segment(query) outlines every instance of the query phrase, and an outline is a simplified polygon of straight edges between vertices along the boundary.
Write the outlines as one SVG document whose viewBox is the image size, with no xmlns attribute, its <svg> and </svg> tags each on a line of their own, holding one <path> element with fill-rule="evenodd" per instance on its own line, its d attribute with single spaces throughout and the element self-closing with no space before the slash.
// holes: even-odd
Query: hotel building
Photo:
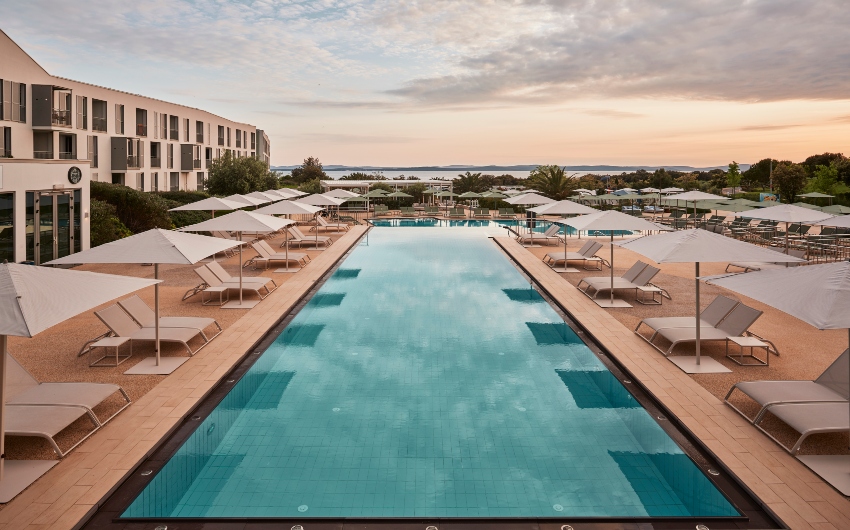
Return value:
<svg viewBox="0 0 850 530">
<path fill-rule="evenodd" d="M 0 31 L 0 194 L 0 260 L 44 262 L 89 248 L 90 181 L 118 183 L 144 191 L 202 190 L 209 165 L 227 151 L 238 157 L 257 157 L 269 164 L 270 146 L 267 135 L 253 125 L 228 120 L 203 110 L 50 75 L 4 33 Z"/>
</svg>

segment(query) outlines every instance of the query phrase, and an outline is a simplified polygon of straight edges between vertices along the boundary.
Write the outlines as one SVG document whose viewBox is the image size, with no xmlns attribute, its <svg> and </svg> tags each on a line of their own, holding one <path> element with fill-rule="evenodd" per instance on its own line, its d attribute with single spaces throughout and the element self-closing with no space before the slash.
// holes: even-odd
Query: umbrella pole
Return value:
<svg viewBox="0 0 850 530">
<path fill-rule="evenodd" d="M 155 291 L 155 338 L 156 366 L 160 366 L 160 317 L 159 286 L 159 282 L 154 285 Z M 159 280 L 159 263 L 154 263 L 155 279 Z"/>
<path fill-rule="evenodd" d="M 611 307 L 613 307 L 613 303 L 614 297 L 613 293 L 614 287 L 614 275 L 613 271 L 614 257 L 614 248 L 613 246 L 614 232 L 612 229 L 610 232 L 610 278 L 611 286 L 610 295 Z"/>
<path fill-rule="evenodd" d="M 288 253 L 288 228 L 284 228 L 285 236 L 285 247 L 286 247 L 285 251 L 286 271 L 288 272 L 289 268 Z"/>
<path fill-rule="evenodd" d="M 695 314 L 696 324 L 696 365 L 700 366 L 700 323 L 701 325 L 700 316 L 700 286 L 699 282 L 700 270 L 700 266 L 699 262 L 695 262 L 695 279 L 696 289 L 695 304 L 696 310 Z"/>
<path fill-rule="evenodd" d="M 2 481 L 4 472 L 5 462 L 5 410 L 6 380 L 7 365 L 6 358 L 8 354 L 8 335 L 0 335 L 0 351 L 2 354 L 2 359 L 0 359 L 0 481 Z"/>
<path fill-rule="evenodd" d="M 239 281 L 239 304 L 241 308 L 243 301 L 243 266 L 242 268 L 243 250 L 244 243 L 242 240 L 242 233 L 240 230 L 237 234 L 238 240 L 240 241 L 239 266 L 239 274 L 240 272 Z"/>
</svg>

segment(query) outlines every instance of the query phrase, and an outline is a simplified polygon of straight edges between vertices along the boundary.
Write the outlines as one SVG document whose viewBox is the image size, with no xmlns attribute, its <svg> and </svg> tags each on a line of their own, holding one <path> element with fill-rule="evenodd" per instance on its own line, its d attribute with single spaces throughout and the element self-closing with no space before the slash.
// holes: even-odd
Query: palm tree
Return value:
<svg viewBox="0 0 850 530">
<path fill-rule="evenodd" d="M 459 174 L 457 178 L 453 181 L 453 191 L 460 194 L 467 192 L 482 192 L 487 190 L 487 184 L 482 178 L 482 173 L 477 173 L 473 174 L 468 171 L 464 174 Z"/>
<path fill-rule="evenodd" d="M 570 196 L 577 185 L 576 181 L 566 173 L 564 169 L 556 165 L 539 166 L 529 175 L 528 182 L 529 186 L 539 191 L 546 196 L 556 200 L 565 200 Z"/>
</svg>

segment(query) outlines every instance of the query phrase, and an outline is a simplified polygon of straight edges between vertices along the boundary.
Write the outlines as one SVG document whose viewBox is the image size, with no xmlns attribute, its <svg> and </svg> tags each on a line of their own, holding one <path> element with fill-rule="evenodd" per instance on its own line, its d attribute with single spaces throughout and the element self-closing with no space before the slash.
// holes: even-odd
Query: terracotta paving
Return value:
<svg viewBox="0 0 850 530">
<path fill-rule="evenodd" d="M 353 227 L 307 266 L 286 281 L 262 302 L 224 330 L 218 338 L 134 403 L 0 511 L 0 530 L 37 529 L 63 530 L 76 528 L 92 514 L 101 500 L 115 489 L 120 482 L 153 451 L 156 444 L 179 425 L 181 420 L 270 328 L 297 303 L 341 256 L 346 253 L 366 230 L 364 225 Z"/>
<path fill-rule="evenodd" d="M 495 238 L 496 242 L 507 252 L 576 320 L 580 322 L 608 351 L 694 434 L 739 480 L 743 485 L 755 494 L 773 514 L 791 529 L 850 529 L 850 503 L 847 499 L 724 404 L 720 400 L 639 338 L 604 309 L 599 307 L 530 252 L 511 238 Z"/>
</svg>

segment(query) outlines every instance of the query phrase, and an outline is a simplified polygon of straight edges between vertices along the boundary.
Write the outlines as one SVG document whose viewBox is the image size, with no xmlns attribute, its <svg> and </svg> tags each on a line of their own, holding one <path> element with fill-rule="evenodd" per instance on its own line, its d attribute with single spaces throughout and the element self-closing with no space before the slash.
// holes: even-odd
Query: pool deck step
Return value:
<svg viewBox="0 0 850 530">
<path fill-rule="evenodd" d="M 100 502 L 120 484 L 127 475 L 149 455 L 160 440 L 175 429 L 186 415 L 266 332 L 308 292 L 313 286 L 359 239 L 368 227 L 355 225 L 302 270 L 288 278 L 263 301 L 222 332 L 220 336 L 99 431 L 26 490 L 0 510 L 0 530 L 40 529 L 69 530 L 79 528 L 93 514 Z"/>
<path fill-rule="evenodd" d="M 783 450 L 637 336 L 512 238 L 501 237 L 493 239 L 577 321 L 665 406 L 748 488 L 788 527 L 794 529 L 850 529 L 850 502 L 802 464 Z"/>
</svg>

